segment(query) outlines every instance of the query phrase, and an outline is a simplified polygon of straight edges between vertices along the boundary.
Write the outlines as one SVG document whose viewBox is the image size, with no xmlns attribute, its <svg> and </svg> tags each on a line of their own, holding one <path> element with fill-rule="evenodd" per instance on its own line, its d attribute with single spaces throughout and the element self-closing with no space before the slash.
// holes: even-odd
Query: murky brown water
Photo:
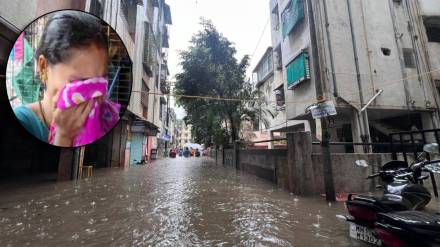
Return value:
<svg viewBox="0 0 440 247">
<path fill-rule="evenodd" d="M 48 183 L 0 191 L 0 246 L 131 246 L 329 246 L 354 246 L 348 237 L 348 228 L 346 223 L 337 221 L 335 215 L 345 212 L 343 203 L 328 205 L 323 198 L 301 198 L 278 189 L 275 185 L 251 175 L 241 173 L 231 168 L 217 166 L 205 158 L 179 158 L 160 161 L 145 166 L 135 167 L 126 170 L 114 169 L 102 169 L 95 172 L 94 178 L 78 182 Z"/>
</svg>

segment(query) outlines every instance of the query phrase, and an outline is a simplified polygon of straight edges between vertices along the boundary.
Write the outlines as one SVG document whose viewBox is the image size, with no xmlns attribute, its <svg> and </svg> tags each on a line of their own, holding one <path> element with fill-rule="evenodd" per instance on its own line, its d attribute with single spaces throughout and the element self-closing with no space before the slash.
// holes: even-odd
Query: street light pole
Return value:
<svg viewBox="0 0 440 247">
<path fill-rule="evenodd" d="M 169 97 L 169 93 L 168 91 L 167 98 L 167 102 L 166 119 L 166 124 L 165 133 L 166 137 L 168 135 L 169 121 L 169 101 L 170 95 Z M 168 142 L 169 141 L 165 140 L 165 156 L 169 155 L 168 154 L 167 147 L 168 149 Z"/>
</svg>

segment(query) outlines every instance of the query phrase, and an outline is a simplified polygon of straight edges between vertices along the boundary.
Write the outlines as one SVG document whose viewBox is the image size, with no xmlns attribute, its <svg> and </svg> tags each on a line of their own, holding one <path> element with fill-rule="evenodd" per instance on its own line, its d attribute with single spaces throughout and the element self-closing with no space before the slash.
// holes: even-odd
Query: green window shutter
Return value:
<svg viewBox="0 0 440 247">
<path fill-rule="evenodd" d="M 307 52 L 303 52 L 290 62 L 286 67 L 287 73 L 287 77 L 288 89 L 290 89 L 302 82 L 306 80 L 310 79 L 309 57 Z"/>
<path fill-rule="evenodd" d="M 284 10 L 282 14 L 282 23 L 283 21 L 282 30 L 283 38 L 286 38 L 294 29 L 299 23 L 299 22 L 303 20 L 305 16 L 304 4 L 304 0 L 291 0 L 287 6 Z"/>
</svg>

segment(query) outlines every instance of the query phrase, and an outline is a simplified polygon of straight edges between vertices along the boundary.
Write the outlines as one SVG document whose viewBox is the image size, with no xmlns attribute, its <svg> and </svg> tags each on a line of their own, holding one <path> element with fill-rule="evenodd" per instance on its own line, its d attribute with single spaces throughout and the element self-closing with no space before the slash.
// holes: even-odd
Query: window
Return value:
<svg viewBox="0 0 440 247">
<path fill-rule="evenodd" d="M 427 17 L 424 21 L 428 42 L 440 42 L 440 18 L 438 17 Z"/>
<path fill-rule="evenodd" d="M 413 49 L 409 48 L 403 48 L 404 63 L 406 68 L 415 68 L 414 54 Z"/>
<path fill-rule="evenodd" d="M 278 46 L 276 47 L 278 48 L 275 48 L 273 56 L 274 56 L 273 58 L 275 66 L 276 69 L 278 70 L 282 70 L 282 58 L 281 45 L 280 45 Z"/>
<path fill-rule="evenodd" d="M 287 72 L 287 77 L 288 89 L 292 89 L 292 88 L 300 83 L 309 79 L 310 79 L 309 57 L 307 52 L 303 52 L 294 59 L 286 66 Z"/>
<path fill-rule="evenodd" d="M 273 70 L 273 55 L 271 51 L 271 49 L 269 53 L 268 51 L 262 59 L 264 59 L 263 60 L 257 72 L 257 81 L 260 82 L 264 80 Z"/>
<path fill-rule="evenodd" d="M 97 16 L 102 17 L 103 15 L 103 8 L 102 3 L 98 0 L 91 0 L 90 3 L 90 8 L 89 12 Z"/>
<path fill-rule="evenodd" d="M 279 16 L 278 5 L 276 5 L 274 9 L 273 8 L 271 16 L 272 18 L 272 29 L 276 31 L 280 30 L 279 29 L 280 23 Z"/>
<path fill-rule="evenodd" d="M 135 38 L 136 24 L 137 6 L 137 2 L 134 0 L 121 0 L 121 10 L 123 17 L 125 20 L 127 24 L 127 29 L 133 39 Z"/>
<path fill-rule="evenodd" d="M 283 38 L 287 37 L 304 18 L 305 17 L 304 4 L 304 0 L 290 0 L 290 1 L 287 6 L 282 13 L 281 17 L 282 21 L 282 30 Z"/>
<path fill-rule="evenodd" d="M 275 90 L 276 104 L 279 107 L 281 107 L 285 105 L 285 101 L 284 88 L 285 87 L 281 86 Z"/>
<path fill-rule="evenodd" d="M 143 111 L 142 113 L 143 117 L 147 119 L 148 117 L 148 108 L 149 94 L 149 89 L 144 80 L 142 80 L 142 89 L 141 100 L 141 104 Z"/>
</svg>

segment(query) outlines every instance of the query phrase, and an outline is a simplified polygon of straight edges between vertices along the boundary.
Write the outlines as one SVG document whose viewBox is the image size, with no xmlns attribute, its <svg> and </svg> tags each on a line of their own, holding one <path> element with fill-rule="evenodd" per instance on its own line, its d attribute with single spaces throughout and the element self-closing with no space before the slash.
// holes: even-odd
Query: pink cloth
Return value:
<svg viewBox="0 0 440 247">
<path fill-rule="evenodd" d="M 81 130 L 74 140 L 73 146 L 80 146 L 89 144 L 102 137 L 116 125 L 119 119 L 120 104 L 110 101 L 107 97 L 107 93 L 108 83 L 106 78 L 102 77 L 95 77 L 83 81 L 79 80 L 73 81 L 65 86 L 60 93 L 60 96 L 57 103 L 57 108 L 64 110 L 73 107 L 90 100 L 93 101 L 93 107 Z M 53 123 L 52 123 L 49 134 L 49 143 L 53 144 L 57 126 Z M 97 99 L 95 99 L 100 96 L 105 96 L 105 101 L 98 105 Z"/>
</svg>

